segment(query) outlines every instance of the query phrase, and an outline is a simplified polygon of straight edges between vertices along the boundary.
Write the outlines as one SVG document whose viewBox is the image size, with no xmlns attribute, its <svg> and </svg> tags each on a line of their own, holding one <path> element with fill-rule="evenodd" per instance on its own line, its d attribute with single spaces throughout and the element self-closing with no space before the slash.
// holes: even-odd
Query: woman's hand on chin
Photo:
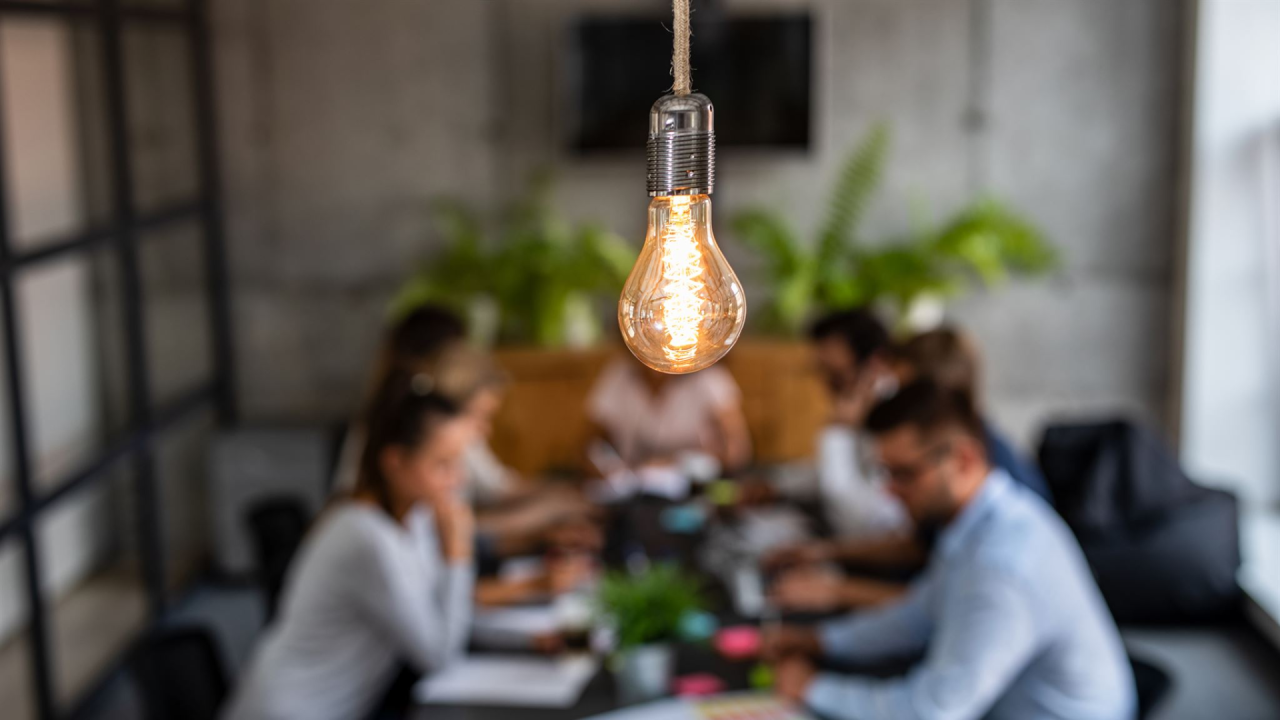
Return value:
<svg viewBox="0 0 1280 720">
<path fill-rule="evenodd" d="M 454 564 L 471 561 L 473 555 L 475 524 L 473 512 L 469 504 L 456 496 L 450 495 L 446 497 L 433 498 L 431 503 L 440 536 L 442 551 L 447 561 Z"/>
</svg>

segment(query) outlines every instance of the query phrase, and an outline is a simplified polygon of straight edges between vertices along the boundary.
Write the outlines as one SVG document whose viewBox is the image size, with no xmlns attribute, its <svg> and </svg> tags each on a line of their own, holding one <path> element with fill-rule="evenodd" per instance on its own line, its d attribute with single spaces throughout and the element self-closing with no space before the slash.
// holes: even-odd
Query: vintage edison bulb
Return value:
<svg viewBox="0 0 1280 720">
<path fill-rule="evenodd" d="M 665 95 L 652 106 L 649 119 L 647 190 L 652 199 L 648 213 L 648 230 L 643 247 L 619 300 L 619 325 L 628 348 L 647 366 L 663 373 L 680 374 L 698 371 L 716 362 L 732 348 L 745 325 L 746 307 L 743 289 L 717 245 L 711 227 L 711 197 L 715 179 L 714 107 L 704 94 Z"/>
<path fill-rule="evenodd" d="M 746 319 L 746 301 L 741 285 L 717 245 L 711 227 L 711 200 L 706 194 L 655 197 L 650 205 L 647 237 L 637 261 L 623 289 L 619 305 L 619 322 L 626 345 L 644 364 L 657 371 L 674 374 L 691 373 L 709 366 L 725 355 L 739 337 Z"/>
</svg>

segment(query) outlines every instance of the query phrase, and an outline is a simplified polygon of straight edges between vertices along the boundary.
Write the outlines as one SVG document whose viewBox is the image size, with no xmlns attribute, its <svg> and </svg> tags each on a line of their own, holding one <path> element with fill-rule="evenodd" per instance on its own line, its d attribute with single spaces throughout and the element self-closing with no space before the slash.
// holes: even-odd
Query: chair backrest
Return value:
<svg viewBox="0 0 1280 720">
<path fill-rule="evenodd" d="M 1198 498 L 1200 489 L 1184 473 L 1175 454 L 1155 429 L 1123 419 L 1056 424 L 1045 429 L 1039 449 L 1038 458 L 1058 510 L 1081 540 L 1125 535 L 1130 528 L 1161 519 L 1174 508 Z"/>
<path fill-rule="evenodd" d="M 267 619 L 274 617 L 289 565 L 304 537 L 310 522 L 310 514 L 303 502 L 294 497 L 279 496 L 265 499 L 251 506 L 246 517 L 255 552 L 258 572 L 267 597 Z"/>
<path fill-rule="evenodd" d="M 228 683 L 219 652 L 210 631 L 202 627 L 190 626 L 158 629 L 145 636 L 134 652 L 131 663 L 132 674 L 140 692 L 149 720 L 215 720 L 219 709 L 227 695 Z"/>
<path fill-rule="evenodd" d="M 401 664 L 396 676 L 386 688 L 378 704 L 370 714 L 366 716 L 365 720 L 399 720 L 409 716 L 409 711 L 413 704 L 413 689 L 422 675 L 406 664 Z"/>
<path fill-rule="evenodd" d="M 1172 684 L 1172 679 L 1166 671 L 1158 666 L 1130 655 L 1129 659 L 1135 680 L 1138 704 L 1138 719 L 1143 720 L 1148 717 L 1152 711 L 1168 692 Z"/>
<path fill-rule="evenodd" d="M 323 507 L 328 497 L 329 480 L 332 473 L 330 439 L 326 430 L 316 427 L 297 427 L 291 428 L 243 426 L 217 434 L 209 453 L 209 516 L 213 540 L 212 555 L 213 564 L 218 573 L 232 578 L 249 576 L 255 571 L 253 541 L 245 524 L 246 515 L 255 503 L 267 498 L 289 495 L 304 503 L 310 514 L 315 514 Z"/>
</svg>

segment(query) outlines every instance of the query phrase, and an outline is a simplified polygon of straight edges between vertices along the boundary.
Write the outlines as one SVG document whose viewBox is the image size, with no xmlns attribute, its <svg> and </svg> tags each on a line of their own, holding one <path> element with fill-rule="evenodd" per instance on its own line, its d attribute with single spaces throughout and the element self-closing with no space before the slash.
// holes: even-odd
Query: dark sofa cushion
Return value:
<svg viewBox="0 0 1280 720">
<path fill-rule="evenodd" d="M 1237 500 L 1228 492 L 1204 488 L 1191 481 L 1183 472 L 1175 455 L 1155 432 L 1128 420 L 1060 425 L 1047 428 L 1038 454 L 1058 509 L 1078 539 L 1103 594 L 1118 623 L 1173 623 L 1214 619 L 1237 608 L 1240 594 L 1235 578 L 1240 562 Z"/>
<path fill-rule="evenodd" d="M 1237 500 L 1225 491 L 1197 487 L 1194 498 L 1170 510 L 1158 519 L 1128 529 L 1125 534 L 1082 541 L 1082 547 L 1104 597 L 1117 622 L 1127 624 L 1159 624 L 1207 621 L 1230 615 L 1239 608 L 1240 592 L 1236 580 L 1236 572 L 1240 565 Z"/>
</svg>

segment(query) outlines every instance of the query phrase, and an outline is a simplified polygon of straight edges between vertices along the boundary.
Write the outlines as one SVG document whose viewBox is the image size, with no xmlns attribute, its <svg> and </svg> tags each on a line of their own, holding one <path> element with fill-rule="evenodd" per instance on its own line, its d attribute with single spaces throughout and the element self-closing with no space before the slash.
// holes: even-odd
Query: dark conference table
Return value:
<svg viewBox="0 0 1280 720">
<path fill-rule="evenodd" d="M 674 503 L 644 496 L 610 509 L 604 560 L 608 567 L 619 567 L 626 551 L 638 543 L 655 560 L 675 560 L 692 572 L 698 572 L 696 554 L 705 536 L 701 533 L 677 535 L 665 532 L 660 523 L 660 512 Z M 533 720 L 576 720 L 622 708 L 616 696 L 613 678 L 602 661 L 600 668 L 584 690 L 577 704 L 567 709 L 469 705 L 409 705 L 405 717 L 414 720 L 507 720 L 514 718 Z M 675 676 L 696 672 L 713 674 L 725 682 L 726 691 L 749 689 L 749 674 L 756 661 L 734 662 L 724 659 L 707 644 L 679 644 L 676 650 Z M 728 596 L 722 587 L 708 587 L 708 599 L 724 624 L 737 624 L 741 622 L 728 612 Z"/>
<path fill-rule="evenodd" d="M 578 720 L 624 707 L 618 703 L 612 676 L 603 665 L 584 690 L 577 704 L 570 708 L 561 709 L 466 705 L 412 705 L 406 716 L 414 720 L 509 720 L 513 718 L 532 720 Z M 676 676 L 694 672 L 710 672 L 725 681 L 727 691 L 748 689 L 748 673 L 755 662 L 736 663 L 720 658 L 710 646 L 682 645 L 677 648 Z"/>
</svg>

